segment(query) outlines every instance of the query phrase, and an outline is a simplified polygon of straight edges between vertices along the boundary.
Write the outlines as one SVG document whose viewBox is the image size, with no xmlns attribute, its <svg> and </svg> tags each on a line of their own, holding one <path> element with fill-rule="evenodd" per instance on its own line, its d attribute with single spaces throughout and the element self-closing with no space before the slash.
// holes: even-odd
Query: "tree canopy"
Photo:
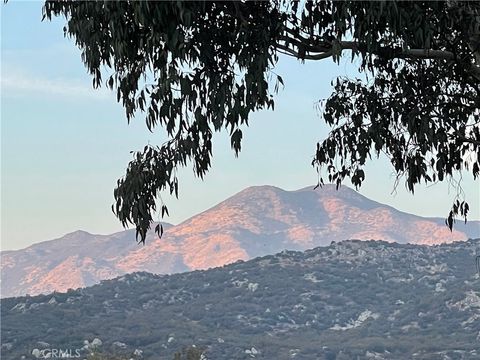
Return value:
<svg viewBox="0 0 480 360">
<path fill-rule="evenodd" d="M 398 180 L 404 179 L 407 189 L 413 193 L 417 184 L 451 180 L 466 170 L 476 179 L 480 172 L 480 3 L 454 1 L 385 1 L 369 2 L 347 1 L 233 1 L 229 2 L 49 1 L 44 6 L 44 18 L 66 16 L 65 35 L 74 39 L 82 54 L 82 60 L 92 76 L 94 88 L 104 85 L 117 92 L 117 100 L 123 104 L 128 120 L 141 112 L 150 131 L 160 126 L 166 129 L 170 140 L 158 146 L 149 145 L 136 153 L 114 191 L 115 202 L 112 209 L 123 225 L 135 224 L 139 240 L 143 241 L 152 223 L 159 195 L 163 190 L 178 195 L 177 169 L 192 163 L 196 175 L 202 178 L 210 168 L 213 131 L 228 131 L 236 155 L 241 149 L 242 127 L 247 126 L 251 112 L 274 108 L 274 97 L 284 80 L 273 71 L 281 53 L 302 61 L 318 61 L 329 57 L 338 63 L 341 57 L 348 56 L 367 80 L 340 77 L 334 81 L 333 92 L 320 106 L 322 117 L 331 128 L 328 137 L 312 145 L 313 165 L 319 173 L 319 185 L 327 181 L 340 185 L 347 177 L 358 188 L 366 177 L 364 167 L 368 160 L 383 153 L 390 159 Z M 456 216 L 467 216 L 469 206 L 458 193 L 446 222 L 451 230 Z M 161 202 L 161 214 L 169 213 L 166 205 Z"/>
</svg>

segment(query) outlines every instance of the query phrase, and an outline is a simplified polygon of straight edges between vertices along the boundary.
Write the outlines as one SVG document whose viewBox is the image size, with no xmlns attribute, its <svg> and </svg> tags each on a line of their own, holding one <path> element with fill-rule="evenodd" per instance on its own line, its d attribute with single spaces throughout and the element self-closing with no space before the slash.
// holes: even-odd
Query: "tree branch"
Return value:
<svg viewBox="0 0 480 360">
<path fill-rule="evenodd" d="M 388 54 L 395 58 L 412 58 L 435 59 L 453 60 L 455 57 L 453 53 L 445 50 L 423 49 L 403 49 L 388 47 L 382 47 L 377 50 L 372 52 L 372 53 L 379 56 L 384 56 Z M 287 32 L 293 36 L 297 36 L 300 38 L 294 38 L 287 36 L 282 36 L 280 40 L 290 43 L 298 48 L 302 47 L 310 53 L 322 53 L 329 52 L 332 47 L 331 43 L 322 41 L 321 44 L 315 44 L 310 40 L 298 35 L 294 35 L 291 31 Z M 358 51 L 366 48 L 366 44 L 353 41 L 338 41 L 342 51 L 343 50 L 349 50 Z M 319 54 L 306 54 L 309 56 L 314 57 L 315 60 Z M 325 56 L 321 56 L 320 58 L 325 58 Z M 288 48 L 294 51 L 296 50 Z"/>
<path fill-rule="evenodd" d="M 306 53 L 304 54 L 300 54 L 299 52 L 292 49 L 287 46 L 278 44 L 277 43 L 276 48 L 284 51 L 288 54 L 296 57 L 300 59 L 315 60 L 319 60 L 327 58 L 332 56 L 333 54 L 331 50 L 330 51 L 326 51 L 315 55 Z"/>
<path fill-rule="evenodd" d="M 280 37 L 279 40 L 285 42 L 285 45 L 277 44 L 276 47 L 285 51 L 295 57 L 307 60 L 319 60 L 327 58 L 333 55 L 331 42 L 322 41 L 318 41 L 314 39 L 308 39 L 297 34 L 289 28 L 285 28 L 286 35 Z M 372 54 L 383 57 L 403 59 L 427 59 L 450 60 L 455 60 L 455 55 L 451 51 L 431 49 L 404 49 L 389 47 L 381 47 L 376 50 L 371 52 Z M 341 51 L 345 50 L 360 51 L 366 51 L 366 44 L 353 41 L 339 41 Z M 468 70 L 476 79 L 480 80 L 480 65 L 472 64 Z M 291 43 L 292 47 L 288 47 Z"/>
<path fill-rule="evenodd" d="M 477 146 L 480 146 L 480 141 L 475 139 L 465 137 L 461 136 L 457 136 L 455 137 L 466 143 L 470 143 Z"/>
</svg>

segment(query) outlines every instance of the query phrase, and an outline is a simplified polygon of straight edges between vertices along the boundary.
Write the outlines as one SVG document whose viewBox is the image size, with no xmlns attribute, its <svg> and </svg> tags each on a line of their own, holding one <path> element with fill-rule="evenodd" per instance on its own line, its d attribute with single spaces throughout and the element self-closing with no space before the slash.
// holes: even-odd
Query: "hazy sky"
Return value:
<svg viewBox="0 0 480 360">
<path fill-rule="evenodd" d="M 92 90 L 91 80 L 81 62 L 80 53 L 71 39 L 63 38 L 63 20 L 58 19 L 51 23 L 41 21 L 42 2 L 27 2 L 11 1 L 1 5 L 1 244 L 2 250 L 22 248 L 36 242 L 57 238 L 66 233 L 80 229 L 95 233 L 109 233 L 123 229 L 110 210 L 116 180 L 123 175 L 132 150 L 140 150 L 146 143 L 161 144 L 165 139 L 160 133 L 148 133 L 141 116 L 127 126 L 122 107 L 116 103 L 115 95 L 105 90 Z M 213 169 L 203 182 L 193 176 L 191 167 L 180 172 L 180 201 L 165 197 L 171 216 L 165 221 L 178 223 L 210 207 L 248 186 L 267 184 L 293 190 L 316 183 L 316 173 L 310 164 L 317 142 L 326 136 L 328 129 L 316 112 L 314 103 L 330 94 L 330 80 L 339 75 L 355 75 L 355 68 L 346 61 L 339 66 L 328 61 L 301 64 L 293 59 L 282 58 L 275 71 L 284 77 L 285 89 L 277 96 L 275 111 L 263 111 L 253 115 L 250 128 L 244 129 L 244 140 L 239 158 L 235 159 L 226 134 L 217 134 L 214 148 Z M 367 168 L 367 180 L 359 191 L 371 199 L 394 206 L 400 210 L 424 216 L 447 216 L 455 192 L 446 183 L 417 189 L 415 197 L 406 192 L 402 183 L 392 195 L 394 179 L 390 165 L 383 160 L 371 163 Z M 479 219 L 479 189 L 470 174 L 465 174 L 463 186 L 472 207 L 471 219 Z"/>
</svg>

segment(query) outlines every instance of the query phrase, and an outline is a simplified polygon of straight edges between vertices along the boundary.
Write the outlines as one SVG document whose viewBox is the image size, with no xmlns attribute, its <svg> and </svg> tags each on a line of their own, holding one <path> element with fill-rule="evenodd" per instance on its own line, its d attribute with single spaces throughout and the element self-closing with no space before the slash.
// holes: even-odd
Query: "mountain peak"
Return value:
<svg viewBox="0 0 480 360">
<path fill-rule="evenodd" d="M 327 193 L 330 194 L 354 194 L 362 196 L 359 192 L 346 185 L 342 185 L 338 187 L 334 184 L 325 184 L 321 186 L 319 186 L 313 185 L 304 187 L 297 190 L 294 190 L 298 192 L 309 191 L 315 192 L 319 194 Z"/>
<path fill-rule="evenodd" d="M 244 194 L 248 194 L 256 192 L 270 192 L 281 193 L 287 191 L 285 190 L 275 186 L 269 185 L 256 185 L 254 186 L 250 186 L 242 190 L 235 195 Z"/>
<path fill-rule="evenodd" d="M 70 287 L 91 285 L 99 281 L 135 271 L 145 271 L 162 274 L 217 267 L 240 260 L 246 260 L 287 250 L 304 250 L 348 239 L 368 240 L 373 239 L 399 243 L 436 244 L 479 237 L 479 229 L 470 222 L 465 226 L 459 222 L 453 233 L 446 227 L 443 219 L 424 218 L 401 212 L 393 208 L 371 200 L 347 186 L 342 186 L 337 191 L 335 185 L 328 184 L 314 190 L 314 185 L 291 191 L 267 185 L 249 187 L 207 210 L 175 226 L 164 225 L 164 233 L 161 239 L 152 231 L 148 234 L 146 246 L 136 246 L 135 231 L 129 230 L 109 235 L 93 235 L 84 231 L 76 231 L 66 235 L 62 238 L 37 244 L 26 249 L 2 253 L 2 296 L 9 296 L 39 293 L 53 289 L 62 291 Z M 74 272 L 76 285 L 67 281 Z M 50 284 L 61 284 L 53 288 Z"/>
<path fill-rule="evenodd" d="M 71 237 L 88 236 L 92 236 L 94 235 L 86 231 L 82 230 L 76 230 L 74 231 L 73 231 L 64 235 L 64 237 Z"/>
</svg>

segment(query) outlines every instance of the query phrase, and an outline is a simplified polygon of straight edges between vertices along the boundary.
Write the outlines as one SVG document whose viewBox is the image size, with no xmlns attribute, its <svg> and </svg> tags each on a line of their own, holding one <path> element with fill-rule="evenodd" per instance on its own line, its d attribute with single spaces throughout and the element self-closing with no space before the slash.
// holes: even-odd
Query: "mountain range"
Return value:
<svg viewBox="0 0 480 360">
<path fill-rule="evenodd" d="M 6 298 L 1 300 L 1 358 L 7 360 L 45 358 L 55 350 L 83 359 L 94 350 L 99 359 L 172 360 L 184 347 L 194 347 L 203 353 L 202 359 L 223 359 L 368 360 L 472 360 L 480 358 L 480 277 L 475 268 L 475 257 L 480 246 L 480 239 L 431 246 L 389 243 L 381 241 L 343 241 L 305 251 L 287 251 L 211 269 L 170 275 L 155 275 L 144 272 L 131 273 L 90 287 L 45 295 Z"/>
<path fill-rule="evenodd" d="M 149 233 L 144 246 L 135 243 L 135 230 L 128 230 L 109 235 L 96 235 L 83 231 L 77 231 L 54 240 L 38 243 L 21 250 L 1 251 L 1 297 L 32 295 L 60 291 L 93 285 L 103 280 L 138 271 L 144 271 L 157 274 L 168 274 L 217 267 L 240 260 L 246 260 L 287 250 L 304 250 L 347 239 L 373 240 L 383 240 L 391 242 L 433 245 L 480 237 L 480 221 L 469 221 L 466 225 L 459 221 L 451 233 L 445 225 L 443 218 L 425 218 L 402 212 L 364 197 L 356 191 L 344 186 L 337 191 L 332 184 L 315 190 L 309 187 L 294 191 L 287 191 L 271 186 L 260 186 L 247 188 L 213 207 L 177 225 L 164 224 L 164 234 L 160 240 L 153 231 Z"/>
</svg>

